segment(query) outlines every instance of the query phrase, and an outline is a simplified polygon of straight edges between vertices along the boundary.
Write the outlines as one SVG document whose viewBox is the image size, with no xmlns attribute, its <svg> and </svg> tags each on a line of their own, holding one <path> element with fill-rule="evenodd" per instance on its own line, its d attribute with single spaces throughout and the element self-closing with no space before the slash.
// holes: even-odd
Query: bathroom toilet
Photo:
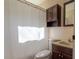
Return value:
<svg viewBox="0 0 79 59">
<path fill-rule="evenodd" d="M 48 50 L 44 50 L 39 52 L 35 55 L 34 59 L 49 59 L 50 58 L 51 52 Z"/>
</svg>

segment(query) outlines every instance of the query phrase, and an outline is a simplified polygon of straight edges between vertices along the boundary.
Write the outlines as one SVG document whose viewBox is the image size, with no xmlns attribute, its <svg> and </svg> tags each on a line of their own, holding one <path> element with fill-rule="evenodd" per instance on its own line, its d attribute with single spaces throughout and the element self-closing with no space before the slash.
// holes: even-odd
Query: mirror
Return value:
<svg viewBox="0 0 79 59">
<path fill-rule="evenodd" d="M 75 2 L 73 1 L 71 1 L 64 4 L 64 26 L 73 26 L 74 25 L 75 13 Z"/>
</svg>

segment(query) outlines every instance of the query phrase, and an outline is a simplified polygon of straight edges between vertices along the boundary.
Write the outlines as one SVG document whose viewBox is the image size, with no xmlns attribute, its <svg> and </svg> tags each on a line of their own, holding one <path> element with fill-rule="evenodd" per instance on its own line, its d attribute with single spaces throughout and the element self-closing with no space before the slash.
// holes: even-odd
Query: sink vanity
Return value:
<svg viewBox="0 0 79 59">
<path fill-rule="evenodd" d="M 54 42 L 53 40 L 52 47 L 52 59 L 72 59 L 73 57 L 73 43 L 71 43 L 64 41 L 59 40 L 55 40 Z"/>
</svg>

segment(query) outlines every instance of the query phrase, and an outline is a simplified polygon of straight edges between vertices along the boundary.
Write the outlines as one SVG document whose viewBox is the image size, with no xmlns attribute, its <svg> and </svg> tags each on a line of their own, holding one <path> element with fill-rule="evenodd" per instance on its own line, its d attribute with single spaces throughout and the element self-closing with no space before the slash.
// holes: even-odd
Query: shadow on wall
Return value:
<svg viewBox="0 0 79 59">
<path fill-rule="evenodd" d="M 20 52 L 20 56 L 17 56 L 17 59 L 33 59 L 36 53 L 37 53 L 42 50 L 47 49 L 49 48 L 44 48 L 46 44 L 44 42 L 46 41 L 44 39 L 39 41 L 38 40 L 28 41 L 24 43 L 20 44 L 19 43 L 18 50 L 19 54 Z M 22 54 L 24 55 L 21 55 Z"/>
<path fill-rule="evenodd" d="M 30 27 L 26 26 L 28 27 L 24 26 L 18 26 L 18 34 L 17 32 L 18 35 L 17 40 L 18 38 L 17 42 L 18 41 L 14 46 L 14 56 L 15 58 L 13 59 L 33 59 L 35 54 L 40 51 L 46 49 L 48 49 L 47 46 L 48 41 L 45 39 L 45 34 L 44 30 L 45 30 L 43 26 L 42 28 L 36 27 Z M 15 45 L 16 45 L 16 46 L 15 47 Z"/>
</svg>

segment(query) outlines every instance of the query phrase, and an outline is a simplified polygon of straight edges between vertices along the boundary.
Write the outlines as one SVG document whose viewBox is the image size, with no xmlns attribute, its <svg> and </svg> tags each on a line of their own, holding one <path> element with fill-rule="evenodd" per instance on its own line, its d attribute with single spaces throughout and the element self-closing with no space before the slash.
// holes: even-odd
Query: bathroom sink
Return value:
<svg viewBox="0 0 79 59">
<path fill-rule="evenodd" d="M 73 48 L 73 42 L 69 42 L 66 40 L 53 40 L 53 44 L 61 45 L 62 46 L 70 48 Z"/>
<path fill-rule="evenodd" d="M 58 43 L 65 45 L 70 45 L 68 42 L 62 41 Z"/>
</svg>

